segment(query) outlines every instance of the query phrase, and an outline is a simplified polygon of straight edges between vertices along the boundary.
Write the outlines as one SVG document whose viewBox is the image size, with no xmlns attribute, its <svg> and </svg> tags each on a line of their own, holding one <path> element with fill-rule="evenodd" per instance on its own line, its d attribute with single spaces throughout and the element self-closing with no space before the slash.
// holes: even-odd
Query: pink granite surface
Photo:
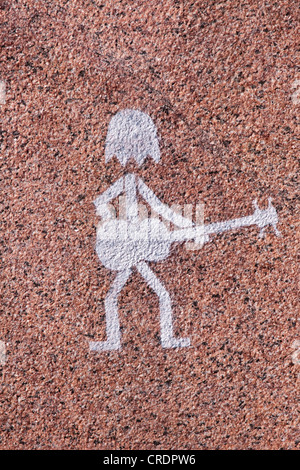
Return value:
<svg viewBox="0 0 300 470">
<path fill-rule="evenodd" d="M 5 99 L 0 107 L 0 339 L 6 350 L 0 366 L 0 449 L 299 449 L 299 343 L 299 243 L 299 1 L 284 1 L 122 1 L 79 0 L 55 1 L 0 1 L 0 80 L 5 83 Z M 256 227 L 215 236 L 198 251 L 188 251 L 183 244 L 174 244 L 169 259 L 150 265 L 168 289 L 173 300 L 175 333 L 191 337 L 191 347 L 166 351 L 159 343 L 158 299 L 135 271 L 119 297 L 122 344 L 121 352 L 98 353 L 89 351 L 89 341 L 105 340 L 104 298 L 115 275 L 100 264 L 95 251 L 96 226 L 99 221 L 92 201 L 128 170 L 137 173 L 167 205 L 204 202 L 206 223 L 241 217 L 252 212 L 254 198 L 264 208 L 270 196 L 279 216 L 280 238 L 269 227 L 262 239 Z M 124 168 L 115 158 L 105 165 L 104 148 L 107 129 L 111 116 L 123 108 L 137 108 L 151 115 L 160 135 L 161 160 L 158 164 L 149 159 L 140 167 L 131 162 Z"/>
</svg>

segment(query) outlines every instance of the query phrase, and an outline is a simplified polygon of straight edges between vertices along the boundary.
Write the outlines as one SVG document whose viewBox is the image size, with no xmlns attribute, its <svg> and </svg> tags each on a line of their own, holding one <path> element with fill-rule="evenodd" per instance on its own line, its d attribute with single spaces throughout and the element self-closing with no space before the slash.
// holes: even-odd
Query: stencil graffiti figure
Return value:
<svg viewBox="0 0 300 470">
<path fill-rule="evenodd" d="M 173 333 L 172 308 L 170 296 L 163 284 L 149 267 L 146 261 L 159 261 L 167 258 L 172 243 L 190 240 L 200 243 L 209 242 L 209 235 L 256 224 L 261 228 L 261 236 L 266 225 L 273 225 L 275 232 L 279 234 L 276 227 L 278 220 L 277 214 L 269 199 L 269 207 L 262 211 L 254 200 L 255 210 L 252 215 L 227 221 L 198 226 L 189 219 L 180 215 L 158 199 L 151 189 L 138 177 L 133 174 L 126 174 L 117 181 L 94 201 L 97 213 L 102 219 L 102 224 L 97 231 L 96 251 L 99 258 L 105 267 L 117 272 L 116 277 L 105 299 L 106 327 L 107 341 L 90 342 L 90 351 L 117 350 L 121 348 L 121 337 L 118 314 L 118 296 L 132 272 L 133 267 L 137 269 L 151 289 L 157 294 L 159 300 L 161 343 L 163 348 L 187 347 L 191 344 L 189 338 L 175 337 Z M 115 155 L 124 167 L 132 156 L 140 166 L 148 155 L 158 162 L 160 155 L 156 128 L 151 118 L 141 111 L 127 109 L 119 112 L 111 119 L 108 130 L 105 151 L 106 163 Z M 157 218 L 148 219 L 141 221 L 139 217 L 137 198 L 138 192 L 154 211 L 179 229 L 169 231 L 164 223 Z M 122 194 L 125 194 L 126 220 L 115 219 L 109 207 L 109 203 Z"/>
</svg>

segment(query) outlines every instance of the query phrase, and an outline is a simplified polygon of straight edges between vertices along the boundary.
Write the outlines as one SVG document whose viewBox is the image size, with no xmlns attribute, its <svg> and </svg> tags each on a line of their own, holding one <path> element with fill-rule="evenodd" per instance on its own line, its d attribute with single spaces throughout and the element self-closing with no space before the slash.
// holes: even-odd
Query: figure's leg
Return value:
<svg viewBox="0 0 300 470">
<path fill-rule="evenodd" d="M 106 328 L 107 340 L 103 342 L 98 341 L 89 343 L 91 351 L 117 350 L 121 348 L 121 341 L 120 343 L 121 335 L 118 314 L 118 302 L 117 304 L 118 295 L 123 287 L 127 281 L 131 273 L 131 268 L 118 272 L 118 273 L 107 295 L 105 300 Z"/>
<path fill-rule="evenodd" d="M 172 310 L 170 297 L 169 294 L 165 288 L 145 262 L 141 262 L 137 264 L 137 268 L 140 273 L 144 278 L 148 284 L 155 292 L 159 296 L 160 319 L 161 337 L 161 341 L 162 347 L 167 348 L 186 347 L 190 345 L 190 341 L 189 338 L 177 338 L 173 336 Z"/>
</svg>

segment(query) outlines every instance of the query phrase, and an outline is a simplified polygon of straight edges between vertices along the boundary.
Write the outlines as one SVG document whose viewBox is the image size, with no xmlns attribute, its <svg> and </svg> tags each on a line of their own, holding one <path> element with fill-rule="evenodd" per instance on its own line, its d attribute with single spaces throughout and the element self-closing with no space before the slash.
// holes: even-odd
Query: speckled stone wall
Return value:
<svg viewBox="0 0 300 470">
<path fill-rule="evenodd" d="M 91 0 L 10 2 L 1 0 L 0 149 L 0 449 L 299 449 L 299 279 L 299 119 L 300 87 L 299 52 L 299 4 L 297 0 L 262 1 L 109 1 Z M 205 224 L 252 214 L 254 198 L 263 209 L 270 196 L 277 211 L 281 237 L 277 237 L 270 226 L 262 239 L 256 226 L 213 236 L 200 250 L 190 251 L 181 243 L 174 244 L 168 259 L 150 265 L 172 297 L 175 334 L 191 338 L 190 348 L 163 349 L 160 344 L 158 299 L 135 271 L 118 298 L 122 334 L 122 351 L 98 353 L 89 350 L 89 341 L 105 340 L 104 298 L 116 274 L 104 269 L 95 252 L 96 227 L 99 221 L 92 201 L 128 170 L 138 174 L 165 204 L 204 204 Z M 159 130 L 161 159 L 157 164 L 148 158 L 140 168 L 131 161 L 124 169 L 115 158 L 105 165 L 104 150 L 106 133 L 111 116 L 123 108 L 139 109 L 149 114 Z"/>
</svg>

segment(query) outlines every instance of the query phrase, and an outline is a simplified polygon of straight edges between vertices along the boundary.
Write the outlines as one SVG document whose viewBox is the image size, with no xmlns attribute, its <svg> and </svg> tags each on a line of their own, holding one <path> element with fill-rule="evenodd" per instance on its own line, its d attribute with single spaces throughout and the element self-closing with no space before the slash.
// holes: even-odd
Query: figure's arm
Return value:
<svg viewBox="0 0 300 470">
<path fill-rule="evenodd" d="M 193 222 L 187 218 L 182 216 L 174 211 L 167 205 L 161 202 L 153 192 L 142 180 L 143 179 L 138 178 L 138 190 L 142 196 L 154 211 L 175 225 L 182 228 L 190 227 L 195 226 Z"/>
<path fill-rule="evenodd" d="M 119 196 L 124 190 L 124 181 L 122 176 L 121 178 L 111 185 L 106 191 L 96 198 L 94 202 L 95 208 L 96 206 L 96 211 L 97 215 L 101 216 L 105 220 L 112 219 L 112 214 L 108 206 L 109 202 Z"/>
</svg>

